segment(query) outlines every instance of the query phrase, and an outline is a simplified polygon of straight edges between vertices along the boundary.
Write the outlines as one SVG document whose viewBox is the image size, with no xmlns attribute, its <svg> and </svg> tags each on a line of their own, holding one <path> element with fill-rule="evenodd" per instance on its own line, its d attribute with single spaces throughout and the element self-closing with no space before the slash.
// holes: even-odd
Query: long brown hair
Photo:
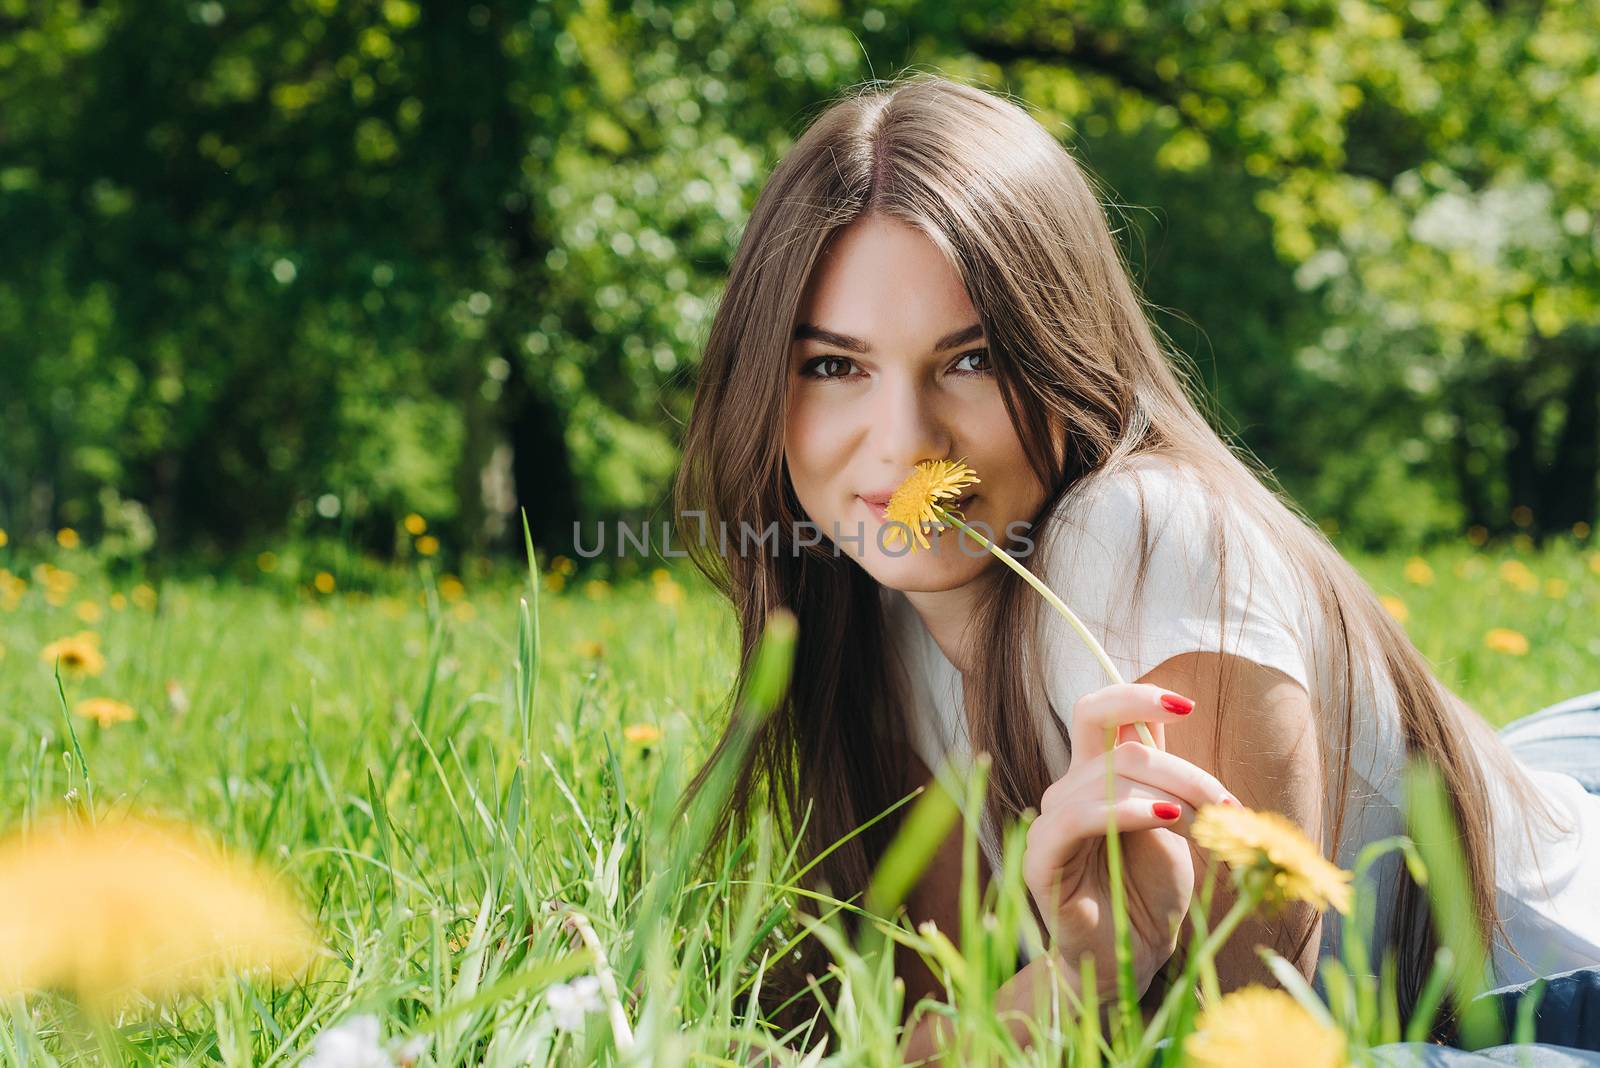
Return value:
<svg viewBox="0 0 1600 1068">
<path fill-rule="evenodd" d="M 1059 142 L 1017 101 L 936 75 L 917 73 L 849 89 L 815 118 L 771 173 L 742 234 L 704 352 L 674 500 L 677 513 L 704 512 L 684 530 L 693 561 L 732 603 L 740 620 L 741 681 L 768 613 L 785 606 L 800 620 L 792 687 L 749 751 L 719 831 L 743 835 L 761 802 L 792 832 L 804 822 L 800 857 L 813 858 L 898 800 L 907 741 L 906 695 L 887 663 L 879 585 L 849 556 L 795 542 L 795 525 L 805 520 L 783 461 L 789 354 L 802 293 L 831 235 L 861 217 L 877 213 L 915 226 L 941 249 L 960 276 L 988 334 L 991 360 L 1014 426 L 1047 493 L 1034 533 L 1049 543 L 1052 513 L 1090 478 L 1144 454 L 1163 454 L 1203 480 L 1213 500 L 1259 523 L 1299 573 L 1334 645 L 1333 707 L 1320 707 L 1324 785 L 1332 784 L 1331 856 L 1344 826 L 1357 671 L 1378 664 L 1395 687 L 1406 750 L 1430 758 L 1441 771 L 1461 833 L 1479 930 L 1486 941 L 1504 935 L 1495 906 L 1495 852 L 1483 761 L 1528 791 L 1504 747 L 1442 683 L 1368 586 L 1248 452 L 1223 440 L 1206 418 L 1192 372 L 1153 327 L 1112 236 L 1091 179 Z M 1057 716 L 1033 714 L 1040 599 L 1010 570 L 997 568 L 973 624 L 991 651 L 964 680 L 972 750 L 993 757 L 984 817 L 995 827 L 1036 805 L 1051 780 L 1037 730 L 1060 728 Z M 1387 937 L 1397 956 L 1402 1012 L 1409 1016 L 1437 947 L 1424 892 L 1403 874 Z M 862 891 L 895 826 L 887 819 L 828 854 L 811 872 L 810 885 L 846 899 Z M 825 958 L 810 938 L 799 958 L 777 963 L 768 1006 L 803 988 L 803 973 L 822 974 Z M 776 544 L 726 553 L 694 536 L 703 530 L 777 530 Z M 1211 533 L 1222 568 L 1230 549 L 1220 519 Z M 686 802 L 704 783 L 710 760 L 686 792 Z"/>
</svg>

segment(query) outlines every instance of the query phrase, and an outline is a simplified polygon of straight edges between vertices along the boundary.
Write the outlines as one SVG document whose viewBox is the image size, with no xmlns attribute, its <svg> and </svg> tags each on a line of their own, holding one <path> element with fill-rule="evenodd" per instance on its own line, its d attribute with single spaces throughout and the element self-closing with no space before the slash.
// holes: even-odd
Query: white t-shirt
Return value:
<svg viewBox="0 0 1600 1068">
<path fill-rule="evenodd" d="M 1228 511 L 1227 601 L 1228 633 L 1224 642 L 1219 627 L 1219 570 L 1210 538 L 1212 501 L 1196 477 L 1165 457 L 1144 455 L 1112 474 L 1103 473 L 1062 502 L 1043 573 L 1051 588 L 1095 635 L 1125 680 L 1133 681 L 1184 652 L 1225 651 L 1283 672 L 1316 697 L 1319 710 L 1334 707 L 1333 651 L 1321 632 L 1320 614 L 1301 609 L 1301 580 L 1258 525 Z M 1506 984 L 1600 962 L 1600 796 L 1590 795 L 1570 775 L 1529 768 L 1528 775 L 1573 833 L 1546 835 L 1531 852 L 1518 820 L 1496 830 L 1499 909 L 1508 933 L 1533 973 L 1497 944 L 1493 953 L 1498 982 Z M 1364 845 L 1403 831 L 1401 774 L 1405 754 L 1394 691 L 1377 665 L 1364 674 L 1357 660 L 1348 803 L 1336 862 L 1350 870 Z M 884 587 L 881 592 L 888 632 L 911 674 L 910 739 L 924 763 L 947 780 L 963 808 L 966 792 L 958 785 L 971 764 L 960 672 L 946 658 L 903 593 Z M 1111 681 L 1076 633 L 1050 606 L 1042 606 L 1043 693 L 1065 724 L 1078 697 Z M 1402 861 L 1393 853 L 1370 870 L 1379 940 Z M 1041 723 L 1041 743 L 1051 776 L 1064 775 L 1070 758 L 1057 730 Z M 1141 491 L 1153 551 L 1139 598 L 1131 596 L 1139 555 Z M 1340 916 L 1330 910 L 1324 918 L 1321 952 L 1337 953 Z M 1517 812 L 1502 782 L 1490 782 L 1494 812 Z M 999 845 L 987 825 L 979 837 L 993 870 L 1000 866 Z M 1234 710 L 1234 729 L 1248 729 L 1245 712 Z M 1337 743 L 1337 733 L 1325 733 L 1325 744 Z"/>
</svg>

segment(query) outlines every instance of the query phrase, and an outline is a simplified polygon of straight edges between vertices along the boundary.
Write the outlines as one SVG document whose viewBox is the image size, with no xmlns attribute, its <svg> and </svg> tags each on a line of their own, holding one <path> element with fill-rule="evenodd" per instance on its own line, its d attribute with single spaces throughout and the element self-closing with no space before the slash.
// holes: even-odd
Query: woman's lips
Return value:
<svg viewBox="0 0 1600 1068">
<path fill-rule="evenodd" d="M 862 501 L 877 519 L 886 520 L 887 499 L 881 503 L 858 495 L 857 499 Z M 968 507 L 977 494 L 969 493 L 952 504 L 946 504 L 941 500 L 941 505 L 948 508 L 960 510 Z"/>
</svg>

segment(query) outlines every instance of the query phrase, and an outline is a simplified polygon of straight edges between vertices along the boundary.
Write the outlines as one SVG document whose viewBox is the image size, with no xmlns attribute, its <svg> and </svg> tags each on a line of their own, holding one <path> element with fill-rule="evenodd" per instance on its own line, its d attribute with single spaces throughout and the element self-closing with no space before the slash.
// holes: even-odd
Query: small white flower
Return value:
<svg viewBox="0 0 1600 1068">
<path fill-rule="evenodd" d="M 412 1068 L 426 1050 L 430 1042 L 430 1037 L 425 1035 L 418 1035 L 405 1040 L 395 1047 L 394 1058 L 400 1068 Z"/>
<path fill-rule="evenodd" d="M 587 1013 L 600 1011 L 604 1008 L 599 995 L 600 984 L 597 976 L 586 975 L 575 979 L 571 984 L 557 983 L 548 988 L 545 993 L 546 1001 L 554 1016 L 556 1026 L 563 1031 L 573 1031 L 580 1027 Z"/>
<path fill-rule="evenodd" d="M 302 1068 L 393 1068 L 393 1063 L 379 1043 L 379 1020 L 375 1014 L 361 1014 L 323 1031 L 316 1038 L 311 1055 L 303 1064 Z"/>
</svg>

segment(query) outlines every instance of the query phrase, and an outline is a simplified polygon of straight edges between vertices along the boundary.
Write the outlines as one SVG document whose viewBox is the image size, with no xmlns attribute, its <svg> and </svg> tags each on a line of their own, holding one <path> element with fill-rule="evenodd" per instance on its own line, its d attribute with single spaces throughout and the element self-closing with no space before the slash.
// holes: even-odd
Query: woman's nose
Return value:
<svg viewBox="0 0 1600 1068">
<path fill-rule="evenodd" d="M 908 469 L 920 461 L 946 457 L 953 443 L 953 434 L 948 420 L 951 414 L 935 403 L 934 391 L 908 378 L 890 378 L 885 381 L 880 401 L 871 414 L 880 457 L 893 467 Z"/>
</svg>

